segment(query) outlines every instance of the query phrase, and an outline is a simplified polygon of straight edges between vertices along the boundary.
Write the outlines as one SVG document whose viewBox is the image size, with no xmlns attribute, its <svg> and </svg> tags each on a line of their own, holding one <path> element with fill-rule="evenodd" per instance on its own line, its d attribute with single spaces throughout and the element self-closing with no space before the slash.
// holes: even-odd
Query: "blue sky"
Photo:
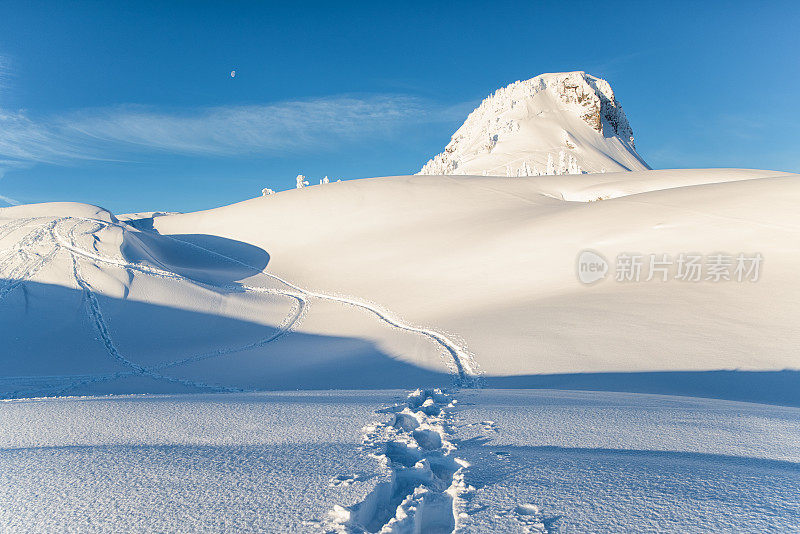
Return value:
<svg viewBox="0 0 800 534">
<path fill-rule="evenodd" d="M 223 205 L 258 195 L 263 186 L 279 190 L 292 187 L 296 173 L 307 174 L 313 183 L 324 175 L 345 179 L 416 172 L 427 159 L 441 150 L 472 108 L 498 87 L 545 72 L 584 70 L 610 81 L 634 129 L 638 150 L 653 168 L 700 167 L 752 167 L 800 172 L 800 139 L 798 2 L 658 2 L 470 2 L 454 3 L 140 2 L 2 2 L 0 13 L 0 201 L 34 202 L 69 200 L 98 204 L 117 212 L 161 210 L 186 211 Z"/>
</svg>

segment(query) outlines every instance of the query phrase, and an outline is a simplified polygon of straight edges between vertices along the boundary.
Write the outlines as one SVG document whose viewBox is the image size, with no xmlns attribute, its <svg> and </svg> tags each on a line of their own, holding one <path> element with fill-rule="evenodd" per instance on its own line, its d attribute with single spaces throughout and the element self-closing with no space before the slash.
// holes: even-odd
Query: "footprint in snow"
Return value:
<svg viewBox="0 0 800 534">
<path fill-rule="evenodd" d="M 496 515 L 496 517 L 511 517 L 522 525 L 522 532 L 533 534 L 548 534 L 555 531 L 554 524 L 561 516 L 545 517 L 537 505 L 526 503 L 522 503 L 509 510 L 505 510 Z"/>
<path fill-rule="evenodd" d="M 349 486 L 356 482 L 364 481 L 371 477 L 363 474 L 351 473 L 353 474 L 346 474 L 338 475 L 330 479 L 329 484 L 330 487 Z"/>
<path fill-rule="evenodd" d="M 481 427 L 485 432 L 499 432 L 499 428 L 495 421 L 488 420 L 486 421 L 481 421 L 479 424 Z"/>
</svg>

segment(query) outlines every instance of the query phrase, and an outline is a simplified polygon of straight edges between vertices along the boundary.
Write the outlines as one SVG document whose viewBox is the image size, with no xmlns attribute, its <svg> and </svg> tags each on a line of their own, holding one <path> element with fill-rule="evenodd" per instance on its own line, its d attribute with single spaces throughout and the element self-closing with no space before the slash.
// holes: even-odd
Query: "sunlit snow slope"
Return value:
<svg viewBox="0 0 800 534">
<path fill-rule="evenodd" d="M 487 98 L 468 117 L 442 152 L 431 159 L 418 174 L 426 175 L 464 175 L 519 176 L 593 173 L 650 169 L 635 149 L 633 132 L 625 115 L 608 82 L 580 71 L 573 72 L 545 74 L 501 88 Z"/>
<path fill-rule="evenodd" d="M 413 387 L 481 376 L 490 387 L 547 386 L 666 392 L 797 403 L 796 375 L 779 371 L 798 368 L 800 293 L 795 277 L 800 267 L 800 230 L 795 215 L 800 196 L 798 175 L 766 171 L 717 169 L 635 172 L 518 178 L 426 176 L 402 176 L 349 181 L 284 192 L 205 212 L 119 220 L 103 209 L 79 204 L 46 204 L 0 209 L 0 327 L 5 335 L 0 384 L 4 397 L 33 394 L 315 388 Z M 576 278 L 576 257 L 584 248 L 599 252 L 612 263 L 618 254 L 761 253 L 764 259 L 758 282 L 616 282 L 613 271 L 606 280 L 587 287 Z M 786 388 L 764 387 L 763 377 L 777 380 Z"/>
</svg>

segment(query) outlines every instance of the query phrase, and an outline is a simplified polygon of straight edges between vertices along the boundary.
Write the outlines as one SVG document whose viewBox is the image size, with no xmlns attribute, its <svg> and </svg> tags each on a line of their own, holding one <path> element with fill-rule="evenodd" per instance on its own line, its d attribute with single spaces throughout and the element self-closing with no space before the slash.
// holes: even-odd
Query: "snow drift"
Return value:
<svg viewBox="0 0 800 534">
<path fill-rule="evenodd" d="M 784 382 L 795 380 L 779 372 L 796 368 L 800 298 L 795 280 L 800 261 L 795 245 L 800 229 L 792 220 L 800 195 L 797 175 L 767 171 L 718 169 L 613 173 L 521 178 L 404 176 L 347 181 L 279 193 L 204 212 L 119 218 L 97 207 L 69 203 L 20 206 L 0 210 L 0 326 L 6 337 L 0 388 L 4 396 L 52 395 L 60 393 L 221 391 L 262 389 L 416 387 L 481 377 L 489 384 L 519 387 L 546 386 L 541 377 L 557 376 L 558 387 L 654 391 L 745 398 L 745 388 L 719 388 L 720 375 L 705 372 L 727 370 L 774 373 Z M 588 248 L 611 260 L 621 253 L 760 253 L 765 260 L 757 283 L 659 281 L 623 283 L 610 278 L 588 287 L 574 274 L 577 254 Z M 753 378 L 751 399 L 797 404 L 792 388 L 770 388 Z M 692 389 L 680 390 L 675 373 L 688 373 Z M 617 372 L 611 383 L 598 377 Z"/>
</svg>

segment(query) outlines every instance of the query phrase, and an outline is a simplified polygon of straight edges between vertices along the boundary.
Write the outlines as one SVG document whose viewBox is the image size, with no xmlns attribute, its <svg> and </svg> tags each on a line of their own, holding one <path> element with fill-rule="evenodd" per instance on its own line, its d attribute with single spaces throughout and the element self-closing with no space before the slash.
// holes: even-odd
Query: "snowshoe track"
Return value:
<svg viewBox="0 0 800 534">
<path fill-rule="evenodd" d="M 409 395 L 405 404 L 393 407 L 392 421 L 369 425 L 364 429 L 363 448 L 391 470 L 391 480 L 377 485 L 364 501 L 347 508 L 339 506 L 330 511 L 324 525 L 328 532 L 347 533 L 375 532 L 386 533 L 424 532 L 432 534 L 449 533 L 456 530 L 462 506 L 461 496 L 470 489 L 464 484 L 463 470 L 469 464 L 455 456 L 456 447 L 448 438 L 452 428 L 453 415 L 451 411 L 457 401 L 439 389 L 417 390 Z"/>
</svg>

